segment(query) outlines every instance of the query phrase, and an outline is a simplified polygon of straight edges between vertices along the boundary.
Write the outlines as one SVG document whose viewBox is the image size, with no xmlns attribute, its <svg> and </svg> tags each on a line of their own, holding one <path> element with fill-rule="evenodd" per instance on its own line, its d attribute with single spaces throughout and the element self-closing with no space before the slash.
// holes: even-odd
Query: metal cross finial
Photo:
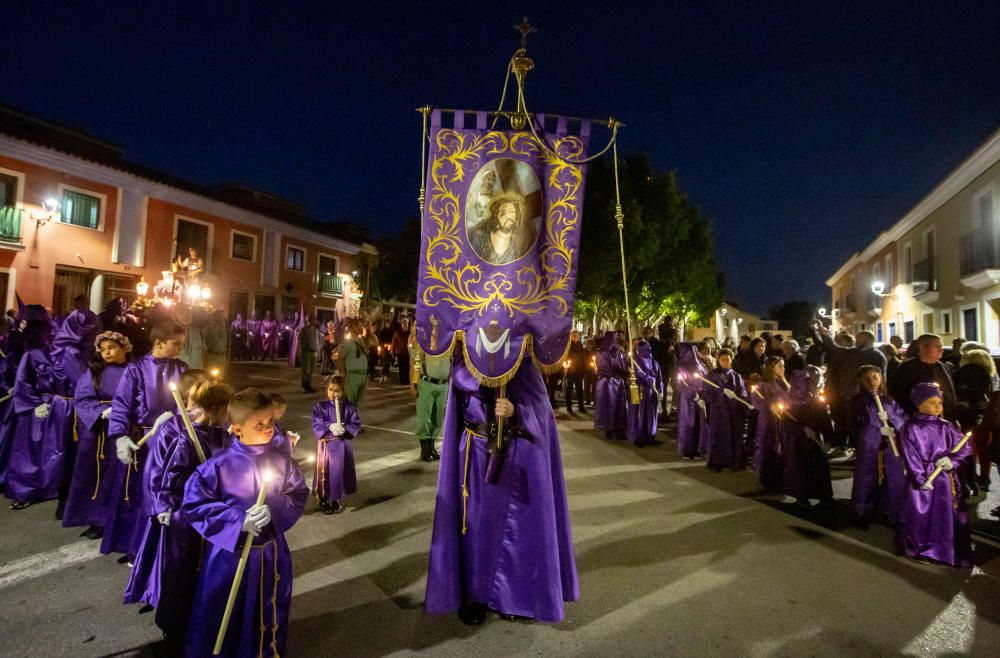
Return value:
<svg viewBox="0 0 1000 658">
<path fill-rule="evenodd" d="M 531 33 L 537 32 L 537 29 L 529 23 L 527 15 L 525 16 L 520 24 L 514 26 L 514 29 L 518 31 L 521 35 L 521 49 L 526 49 L 527 36 Z"/>
</svg>

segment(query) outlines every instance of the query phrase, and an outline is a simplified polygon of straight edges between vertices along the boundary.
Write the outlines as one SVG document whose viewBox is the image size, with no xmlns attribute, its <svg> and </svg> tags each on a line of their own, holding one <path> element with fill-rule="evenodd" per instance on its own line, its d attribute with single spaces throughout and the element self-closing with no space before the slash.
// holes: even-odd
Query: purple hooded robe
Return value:
<svg viewBox="0 0 1000 658">
<path fill-rule="evenodd" d="M 678 404 L 677 441 L 678 452 L 682 457 L 690 459 L 699 455 L 703 445 L 707 444 L 708 428 L 707 413 L 698 406 L 697 402 L 700 398 L 700 394 L 707 385 L 694 375 L 707 376 L 708 370 L 698 357 L 697 345 L 689 342 L 678 345 L 678 370 L 677 374 L 679 386 Z"/>
<path fill-rule="evenodd" d="M 761 382 L 751 392 L 750 399 L 757 413 L 755 428 L 755 451 L 753 461 L 753 467 L 762 486 L 769 489 L 780 489 L 783 467 L 778 432 L 779 420 L 772 410 L 772 406 L 780 402 L 787 405 L 787 392 L 782 384 L 775 382 Z"/>
<path fill-rule="evenodd" d="M 963 438 L 961 432 L 952 424 L 937 416 L 930 416 L 917 412 L 904 425 L 900 434 L 900 449 L 908 470 L 907 480 L 896 537 L 898 546 L 905 555 L 915 558 L 925 558 L 952 565 L 966 567 L 972 566 L 972 546 L 967 514 L 962 500 L 963 484 L 960 477 L 962 463 L 971 458 L 972 452 L 968 442 L 957 452 L 951 452 Z M 937 460 L 946 455 L 955 465 L 955 470 L 943 472 L 934 479 L 932 490 L 926 491 L 921 488 L 935 469 Z"/>
<path fill-rule="evenodd" d="M 628 405 L 628 417 L 626 435 L 629 441 L 638 447 L 653 444 L 658 427 L 658 396 L 664 389 L 662 374 L 659 365 L 652 356 L 650 344 L 645 341 L 640 341 L 636 349 L 635 366 L 635 375 L 640 391 L 640 403 L 636 405 Z"/>
<path fill-rule="evenodd" d="M 156 358 L 148 354 L 128 365 L 113 398 L 108 434 L 109 440 L 114 441 L 119 437 L 128 435 L 135 441 L 154 424 L 158 416 L 167 411 L 176 412 L 176 405 L 169 388 L 169 382 L 177 382 L 188 366 L 179 359 Z M 101 548 L 102 553 L 117 552 L 135 555 L 142 537 L 145 522 L 142 517 L 144 489 L 141 471 L 148 455 L 148 443 L 135 453 L 132 465 L 124 465 L 116 459 L 113 490 Z"/>
<path fill-rule="evenodd" d="M 793 497 L 802 502 L 815 499 L 830 501 L 834 498 L 829 466 L 823 445 L 819 437 L 831 437 L 833 429 L 828 406 L 814 396 L 810 390 L 809 373 L 803 369 L 792 372 L 787 411 L 778 422 L 783 462 L 783 487 L 785 494 Z M 810 436 L 806 429 L 810 430 L 817 438 Z"/>
<path fill-rule="evenodd" d="M 328 400 L 316 404 L 312 413 L 312 427 L 317 440 L 317 451 L 314 477 L 313 494 L 321 500 L 335 501 L 357 492 L 357 481 L 352 438 L 357 435 L 362 426 L 356 407 L 343 396 L 340 400 L 340 422 L 345 426 L 345 434 L 337 439 L 330 433 L 329 425 L 338 421 L 334 401 Z"/>
<path fill-rule="evenodd" d="M 267 486 L 266 502 L 273 521 L 254 539 L 220 655 L 238 658 L 249 656 L 276 656 L 284 654 L 291 601 L 293 578 L 291 556 L 284 535 L 301 516 L 308 497 L 308 488 L 297 465 L 284 450 L 276 447 L 270 444 L 251 446 L 235 441 L 229 449 L 221 451 L 197 468 L 185 486 L 182 511 L 189 524 L 205 539 L 205 553 L 198 579 L 187 635 L 185 656 L 211 656 L 244 541 L 250 536 L 241 531 L 247 510 L 254 505 L 261 486 Z M 265 484 L 262 477 L 267 470 L 272 473 L 272 482 Z"/>
<path fill-rule="evenodd" d="M 259 330 L 260 334 L 261 352 L 261 358 L 272 360 L 276 357 L 279 338 L 279 329 L 277 321 L 268 312 L 263 320 L 261 321 Z"/>
<path fill-rule="evenodd" d="M 237 313 L 235 318 L 230 325 L 230 360 L 244 360 L 247 356 L 248 344 L 247 329 L 246 324 L 241 313 Z"/>
<path fill-rule="evenodd" d="M 262 351 L 261 338 L 261 329 L 262 321 L 257 318 L 255 311 L 246 322 L 246 327 L 248 346 L 248 358 L 252 360 L 258 360 L 261 356 Z"/>
<path fill-rule="evenodd" d="M 738 401 L 728 398 L 723 391 L 728 389 L 734 391 L 739 398 L 747 400 L 747 392 L 743 378 L 733 369 L 716 368 L 707 376 L 708 380 L 721 388 L 715 388 L 708 384 L 701 388 L 709 409 L 707 463 L 710 468 L 740 470 L 745 467 L 745 453 L 743 437 L 747 407 Z"/>
<path fill-rule="evenodd" d="M 200 462 L 196 451 L 179 415 L 163 424 L 151 440 L 147 461 L 143 468 L 145 517 L 145 527 L 134 565 L 124 592 L 124 603 L 146 603 L 156 608 L 156 623 L 166 633 L 183 634 L 193 599 L 202 547 L 200 535 L 192 529 L 181 509 L 185 484 Z M 232 443 L 229 434 L 223 428 L 194 424 L 195 431 L 207 459 L 227 448 Z M 161 525 L 156 515 L 171 511 L 170 526 Z"/>
<path fill-rule="evenodd" d="M 860 519 L 870 520 L 877 510 L 883 509 L 892 524 L 898 520 L 905 484 L 903 457 L 895 455 L 889 443 L 880 431 L 882 426 L 874 396 L 866 391 L 861 391 L 850 400 L 849 431 L 854 440 L 856 460 L 851 495 L 855 516 Z M 898 433 L 907 420 L 906 414 L 894 398 L 882 394 L 880 398 L 888 417 L 889 425 L 897 431 L 895 441 L 898 451 L 900 439 Z"/>
<path fill-rule="evenodd" d="M 625 430 L 627 422 L 628 393 L 627 386 L 628 370 L 625 354 L 617 343 L 615 332 L 607 331 L 596 356 L 597 364 L 597 381 L 595 395 L 594 429 L 612 432 L 621 432 Z"/>
<path fill-rule="evenodd" d="M 79 377 L 75 390 L 74 402 L 78 439 L 76 459 L 62 521 L 63 527 L 84 526 L 104 526 L 113 487 L 116 458 L 114 446 L 108 436 L 108 420 L 102 417 L 102 413 L 111 407 L 111 401 L 125 370 L 125 365 L 109 364 L 101 372 L 99 386 L 95 387 L 92 373 L 88 370 Z"/>
<path fill-rule="evenodd" d="M 529 617 L 546 622 L 559 622 L 564 616 L 563 602 L 580 598 L 557 430 L 543 379 L 531 361 L 525 359 L 506 388 L 506 395 L 515 407 L 514 416 L 505 420 L 505 432 L 514 431 L 503 455 L 499 473 L 491 466 L 495 479 L 487 480 L 488 447 L 482 432 L 488 420 L 487 405 L 494 404 L 496 390 L 482 387 L 458 358 L 452 369 L 449 400 L 446 407 L 425 604 L 427 614 L 454 612 L 465 601 L 479 602 L 500 613 Z M 468 491 L 467 507 L 463 507 L 463 488 Z"/>
</svg>

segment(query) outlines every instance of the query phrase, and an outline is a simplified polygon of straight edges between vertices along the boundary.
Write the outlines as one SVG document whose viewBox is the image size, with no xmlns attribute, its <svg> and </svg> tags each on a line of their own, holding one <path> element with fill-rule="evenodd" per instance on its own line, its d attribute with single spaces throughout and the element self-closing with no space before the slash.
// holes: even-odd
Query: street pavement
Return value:
<svg viewBox="0 0 1000 658">
<path fill-rule="evenodd" d="M 335 517 L 316 513 L 314 500 L 288 536 L 296 575 L 287 656 L 370 656 L 393 655 L 466 656 L 580 655 L 585 656 L 916 656 L 1000 656 L 1000 564 L 995 521 L 977 522 L 976 569 L 966 570 L 916 564 L 893 554 L 890 529 L 877 525 L 866 531 L 852 526 L 846 502 L 834 511 L 800 511 L 788 500 L 762 492 L 750 471 L 712 473 L 701 463 L 677 459 L 671 426 L 661 432 L 662 446 L 638 449 L 594 434 L 590 415 L 557 413 L 580 579 L 581 600 L 567 605 L 565 622 L 557 625 L 503 621 L 494 616 L 478 629 L 463 626 L 454 615 L 428 617 L 422 612 L 437 466 L 417 461 L 418 445 L 411 433 L 414 407 L 405 387 L 373 383 L 360 413 L 367 429 L 355 440 L 360 492 L 344 501 L 348 511 Z M 163 652 L 152 616 L 120 603 L 128 568 L 112 556 L 99 556 L 98 543 L 79 538 L 80 529 L 63 529 L 53 520 L 54 502 L 15 512 L 0 507 L 0 656 L 157 656 Z M 291 403 L 283 426 L 303 433 L 295 456 L 302 460 L 316 444 L 309 436 L 309 412 L 319 397 L 299 392 L 296 370 L 277 364 L 235 364 L 226 375 L 230 383 L 284 393 Z M 835 469 L 837 499 L 850 498 L 850 470 Z M 985 511 L 999 502 L 995 491 L 980 507 Z"/>
</svg>

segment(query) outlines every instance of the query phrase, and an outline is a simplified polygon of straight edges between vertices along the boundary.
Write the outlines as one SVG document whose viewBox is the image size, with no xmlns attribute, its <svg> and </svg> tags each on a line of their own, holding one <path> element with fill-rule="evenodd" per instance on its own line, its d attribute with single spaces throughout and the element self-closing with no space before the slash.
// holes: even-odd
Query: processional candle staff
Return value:
<svg viewBox="0 0 1000 658">
<path fill-rule="evenodd" d="M 232 612 L 253 541 L 253 537 L 248 534 L 246 535 L 240 559 L 238 563 L 233 582 L 226 605 L 213 651 L 213 655 L 220 655 L 221 649 Z M 260 507 L 264 502 L 267 491 L 267 486 L 273 478 L 271 470 L 265 470 L 262 475 L 262 484 L 254 507 Z"/>
<path fill-rule="evenodd" d="M 962 440 L 951 450 L 951 454 L 955 454 L 962 449 L 972 436 L 972 431 L 966 433 Z M 937 466 L 930 475 L 927 480 L 928 483 L 933 481 L 944 470 L 939 466 Z"/>
<path fill-rule="evenodd" d="M 876 390 L 874 396 L 878 410 L 879 417 L 882 421 L 883 427 L 889 427 L 888 421 L 884 409 L 880 396 Z M 893 437 L 889 435 L 888 440 L 895 458 L 901 456 L 895 441 Z"/>
<path fill-rule="evenodd" d="M 198 439 L 184 403 L 175 383 L 171 382 L 169 386 L 188 435 L 196 450 L 200 463 L 206 462 L 206 456 Z"/>
</svg>

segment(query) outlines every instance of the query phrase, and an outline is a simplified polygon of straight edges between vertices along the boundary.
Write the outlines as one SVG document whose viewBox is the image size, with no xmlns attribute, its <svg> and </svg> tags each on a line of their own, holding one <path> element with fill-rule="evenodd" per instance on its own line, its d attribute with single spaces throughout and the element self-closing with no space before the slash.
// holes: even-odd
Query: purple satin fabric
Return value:
<svg viewBox="0 0 1000 658">
<path fill-rule="evenodd" d="M 247 321 L 246 326 L 247 336 L 249 345 L 250 357 L 255 360 L 260 357 L 262 347 L 260 329 L 263 322 L 253 317 Z"/>
<path fill-rule="evenodd" d="M 594 430 L 621 431 L 626 430 L 629 401 L 626 383 L 628 374 L 626 355 L 617 344 L 614 332 L 607 332 L 596 356 L 597 370 L 597 380 L 595 392 L 594 421 Z"/>
<path fill-rule="evenodd" d="M 9 499 L 40 501 L 57 497 L 64 478 L 67 443 L 72 441 L 73 408 L 72 401 L 58 395 L 61 385 L 51 361 L 42 349 L 31 349 L 25 353 L 19 366 L 12 399 L 16 416 L 6 471 L 5 493 Z M 35 416 L 34 409 L 43 403 L 50 404 L 48 418 L 40 419 Z"/>
<path fill-rule="evenodd" d="M 312 416 L 312 427 L 317 440 L 317 455 L 314 475 L 313 494 L 321 499 L 332 501 L 357 492 L 357 480 L 352 438 L 357 435 L 361 428 L 361 422 L 356 407 L 344 397 L 340 401 L 341 423 L 345 426 L 346 434 L 341 438 L 334 438 L 329 430 L 329 425 L 337 420 L 334 402 L 329 400 L 315 404 Z"/>
<path fill-rule="evenodd" d="M 897 525 L 897 545 L 909 557 L 930 559 L 955 566 L 972 567 L 971 537 L 965 505 L 961 500 L 963 485 L 960 478 L 961 464 L 972 457 L 972 452 L 968 442 L 955 454 L 951 450 L 962 440 L 962 434 L 954 425 L 938 417 L 924 415 L 918 412 L 904 425 L 900 435 L 901 451 L 908 470 L 907 483 L 904 493 L 900 521 Z M 920 489 L 935 468 L 937 459 L 948 456 L 956 467 L 952 472 L 943 472 L 935 478 L 932 490 L 926 491 Z"/>
<path fill-rule="evenodd" d="M 248 446 L 234 440 L 231 448 L 214 456 L 196 470 L 186 483 L 182 509 L 189 523 L 205 540 L 205 553 L 198 579 L 186 641 L 186 656 L 210 656 L 235 573 L 245 535 L 241 530 L 247 510 L 255 504 L 259 488 L 264 485 L 260 475 L 268 468 L 274 475 L 264 502 L 271 511 L 272 522 L 254 539 L 226 635 L 221 655 L 237 658 L 253 655 L 275 656 L 284 654 L 292 592 L 292 569 L 291 556 L 284 535 L 301 517 L 308 495 L 308 488 L 296 463 L 272 441 L 269 445 Z"/>
<path fill-rule="evenodd" d="M 125 370 L 125 365 L 108 365 L 101 373 L 99 387 L 95 388 L 92 373 L 88 370 L 77 379 L 74 402 L 78 440 L 76 458 L 62 521 L 64 527 L 85 526 L 104 526 L 109 511 L 108 506 L 113 486 L 113 462 L 117 461 L 113 442 L 107 438 L 108 421 L 101 417 L 104 410 L 111 407 L 111 401 Z"/>
<path fill-rule="evenodd" d="M 497 611 L 553 623 L 564 619 L 563 602 L 580 598 L 557 431 L 542 376 L 530 361 L 525 360 L 505 390 L 515 407 L 515 416 L 509 420 L 524 435 L 509 442 L 505 460 L 495 483 L 486 482 L 487 439 L 473 437 L 463 426 L 463 419 L 480 425 L 486 417 L 482 394 L 474 377 L 461 363 L 454 365 L 444 427 L 425 607 L 430 615 L 455 611 L 463 601 L 478 601 Z M 469 491 L 466 534 L 462 533 L 464 481 Z"/>
<path fill-rule="evenodd" d="M 702 389 L 702 395 L 706 400 L 709 409 L 707 463 L 708 467 L 741 470 L 745 465 L 745 451 L 743 443 L 743 432 L 746 414 L 746 407 L 735 400 L 731 400 L 723 394 L 724 389 L 732 390 L 742 399 L 747 399 L 747 391 L 742 377 L 732 369 L 723 370 L 716 368 L 706 378 L 721 388 L 717 389 L 707 384 Z"/>
<path fill-rule="evenodd" d="M 792 420 L 786 413 L 780 420 L 779 428 L 783 466 L 782 484 L 784 493 L 799 500 L 818 499 L 822 501 L 833 499 L 833 493 L 829 465 L 822 445 L 806 435 L 804 428 L 808 427 L 817 433 L 818 437 L 829 436 L 831 427 L 829 412 L 826 405 L 813 398 L 808 398 L 799 404 L 792 404 L 789 411 L 796 420 Z"/>
<path fill-rule="evenodd" d="M 185 484 L 199 464 L 197 453 L 180 418 L 176 417 L 162 425 L 160 430 L 150 441 L 150 456 L 143 473 L 146 487 L 144 516 L 145 526 L 132 571 L 124 592 L 123 603 L 146 603 L 156 608 L 156 623 L 166 633 L 183 633 L 193 599 L 201 550 L 200 536 L 190 526 L 181 509 Z M 195 431 L 207 458 L 224 450 L 232 443 L 228 434 L 223 428 L 195 425 Z M 163 526 L 155 515 L 171 511 L 170 526 Z"/>
<path fill-rule="evenodd" d="M 850 404 L 851 432 L 854 438 L 856 458 L 851 498 L 855 516 L 862 519 L 871 519 L 879 509 L 885 513 L 891 522 L 896 522 L 899 518 L 905 484 L 902 456 L 896 458 L 887 440 L 881 435 L 882 422 L 878 416 L 878 409 L 873 395 L 867 392 L 860 392 L 852 398 Z M 905 412 L 893 398 L 882 394 L 881 401 L 889 419 L 889 425 L 897 430 L 896 444 L 898 449 L 900 440 L 898 434 L 907 420 Z M 879 483 L 879 455 L 883 462 L 883 481 Z"/>
<path fill-rule="evenodd" d="M 778 489 L 781 485 L 783 465 L 778 434 L 778 419 L 772 410 L 772 406 L 779 402 L 787 403 L 787 392 L 780 384 L 774 383 L 762 382 L 757 385 L 757 393 L 751 392 L 750 399 L 757 413 L 755 428 L 755 451 L 753 461 L 753 467 L 762 485 L 770 489 Z"/>
<path fill-rule="evenodd" d="M 652 444 L 658 428 L 658 391 L 664 391 L 663 380 L 659 365 L 652 357 L 649 344 L 642 340 L 637 349 L 635 369 L 636 378 L 640 391 L 640 403 L 636 405 L 628 405 L 626 436 L 631 443 L 637 447 Z"/>
<path fill-rule="evenodd" d="M 279 338 L 278 323 L 273 319 L 266 319 L 261 322 L 259 330 L 260 334 L 260 341 L 262 354 L 264 357 L 273 359 L 276 355 Z"/>
</svg>

